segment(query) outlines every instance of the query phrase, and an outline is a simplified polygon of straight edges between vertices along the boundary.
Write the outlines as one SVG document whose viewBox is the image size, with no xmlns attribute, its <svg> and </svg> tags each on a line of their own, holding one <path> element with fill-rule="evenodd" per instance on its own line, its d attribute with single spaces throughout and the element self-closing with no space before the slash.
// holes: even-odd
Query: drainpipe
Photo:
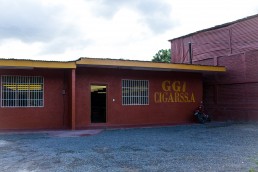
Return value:
<svg viewBox="0 0 258 172">
<path fill-rule="evenodd" d="M 76 99 L 75 94 L 75 88 L 76 76 L 75 69 L 72 69 L 71 72 L 71 97 L 70 96 L 71 102 L 71 106 L 70 104 L 71 108 L 70 106 L 71 110 L 71 129 L 74 130 L 76 129 L 76 112 L 75 107 L 76 109 L 76 102 L 75 104 Z"/>
<path fill-rule="evenodd" d="M 192 43 L 190 42 L 188 43 L 189 49 L 189 59 L 191 65 L 192 63 Z"/>
</svg>

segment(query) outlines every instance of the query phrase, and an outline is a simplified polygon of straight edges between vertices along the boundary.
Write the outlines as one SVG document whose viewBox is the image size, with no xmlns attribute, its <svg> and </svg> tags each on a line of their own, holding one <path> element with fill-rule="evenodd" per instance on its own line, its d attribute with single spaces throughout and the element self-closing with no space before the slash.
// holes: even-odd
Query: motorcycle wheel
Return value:
<svg viewBox="0 0 258 172">
<path fill-rule="evenodd" d="M 206 122 L 206 118 L 205 118 L 204 114 L 200 113 L 198 113 L 197 118 L 199 122 L 199 123 L 204 124 Z"/>
<path fill-rule="evenodd" d="M 207 122 L 211 122 L 211 118 L 209 116 L 207 119 Z"/>
</svg>

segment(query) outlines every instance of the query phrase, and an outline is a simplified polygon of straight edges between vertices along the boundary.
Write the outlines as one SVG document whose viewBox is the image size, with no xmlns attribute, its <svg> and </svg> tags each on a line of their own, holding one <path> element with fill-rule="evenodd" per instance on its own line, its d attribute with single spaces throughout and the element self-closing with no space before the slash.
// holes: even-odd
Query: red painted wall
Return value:
<svg viewBox="0 0 258 172">
<path fill-rule="evenodd" d="M 204 97 L 207 110 L 213 118 L 213 120 L 226 121 L 224 120 L 247 121 L 258 121 L 258 73 L 258 14 L 245 19 L 222 25 L 212 29 L 208 29 L 191 34 L 171 41 L 172 57 L 172 62 L 177 63 L 189 63 L 188 42 L 192 42 L 193 54 L 193 64 L 210 65 L 226 66 L 227 70 L 226 74 L 204 75 Z"/>
<path fill-rule="evenodd" d="M 111 127 L 135 126 L 150 125 L 154 125 L 188 123 L 193 122 L 193 111 L 199 104 L 202 98 L 202 75 L 197 73 L 162 72 L 154 71 L 142 71 L 118 69 L 85 68 L 79 67 L 76 71 L 76 128 L 82 128 L 95 127 L 90 121 L 90 84 L 106 84 L 108 88 L 107 89 L 107 122 L 104 126 Z M 122 88 L 121 84 L 123 79 L 149 80 L 149 105 L 122 106 Z M 189 94 L 193 92 L 195 97 L 195 103 L 184 103 L 180 102 L 172 103 L 155 103 L 154 96 L 155 92 L 167 92 L 162 89 L 162 82 L 168 80 L 172 83 L 174 81 L 186 82 L 186 90 Z M 169 93 L 173 91 L 166 91 Z"/>
<path fill-rule="evenodd" d="M 12 75 L 35 76 L 44 76 L 44 107 L 0 107 L 0 129 L 54 129 L 67 128 L 69 123 L 68 118 L 68 101 L 67 97 L 68 93 L 66 95 L 62 95 L 62 90 L 65 89 L 68 91 L 67 80 L 67 71 L 60 69 L 38 69 L 28 70 L 0 69 L 0 75 Z"/>
<path fill-rule="evenodd" d="M 249 51 L 244 53 L 226 56 L 222 56 L 215 59 L 219 65 L 223 65 L 227 68 L 227 72 L 225 74 L 205 77 L 204 97 L 205 99 L 207 110 L 213 115 L 213 119 L 222 121 L 226 120 L 245 121 L 258 121 L 258 108 L 257 104 L 258 100 L 258 51 Z"/>
<path fill-rule="evenodd" d="M 90 119 L 90 84 L 103 84 L 107 85 L 107 123 L 103 126 L 110 127 L 125 127 L 151 125 L 161 125 L 189 123 L 193 121 L 193 111 L 199 104 L 202 98 L 202 75 L 197 73 L 164 72 L 152 71 L 144 71 L 117 69 L 83 68 L 76 68 L 75 105 L 75 129 L 96 127 L 96 124 L 91 124 Z M 0 107 L 0 129 L 53 129 L 72 128 L 72 103 L 71 98 L 72 94 L 71 89 L 72 89 L 71 80 L 72 75 L 71 70 L 55 69 L 12 70 L 7 70 L 0 69 L 0 75 L 44 76 L 44 107 Z M 123 106 L 121 100 L 122 87 L 121 85 L 122 79 L 149 80 L 149 105 Z M 181 91 L 176 93 L 184 95 L 194 93 L 194 102 L 160 102 L 159 96 L 155 99 L 154 95 L 175 93 L 171 87 L 171 85 L 174 81 L 178 82 L 176 86 L 181 86 Z M 62 95 L 62 90 L 66 90 L 66 94 Z M 161 83 L 165 81 L 164 90 Z M 183 101 L 181 97 L 180 101 Z"/>
</svg>

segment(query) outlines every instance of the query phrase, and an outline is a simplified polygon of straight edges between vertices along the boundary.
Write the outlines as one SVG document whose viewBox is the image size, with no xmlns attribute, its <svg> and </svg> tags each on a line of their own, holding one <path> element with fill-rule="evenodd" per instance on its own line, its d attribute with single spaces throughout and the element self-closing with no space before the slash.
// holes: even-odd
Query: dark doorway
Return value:
<svg viewBox="0 0 258 172">
<path fill-rule="evenodd" d="M 106 96 L 107 86 L 105 85 L 91 85 L 91 122 L 94 123 L 105 123 L 106 121 Z"/>
</svg>

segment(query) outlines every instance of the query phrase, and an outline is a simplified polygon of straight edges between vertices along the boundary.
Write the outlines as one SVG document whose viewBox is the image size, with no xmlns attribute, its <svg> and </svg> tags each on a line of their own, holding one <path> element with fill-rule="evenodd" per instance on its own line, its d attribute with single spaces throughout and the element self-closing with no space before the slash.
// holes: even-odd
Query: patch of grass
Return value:
<svg viewBox="0 0 258 172">
<path fill-rule="evenodd" d="M 252 168 L 248 171 L 251 172 L 255 172 L 253 168 Z"/>
<path fill-rule="evenodd" d="M 249 172 L 258 172 L 258 164 L 258 160 L 255 160 L 255 165 L 256 163 L 257 167 L 255 167 L 250 169 Z"/>
</svg>

